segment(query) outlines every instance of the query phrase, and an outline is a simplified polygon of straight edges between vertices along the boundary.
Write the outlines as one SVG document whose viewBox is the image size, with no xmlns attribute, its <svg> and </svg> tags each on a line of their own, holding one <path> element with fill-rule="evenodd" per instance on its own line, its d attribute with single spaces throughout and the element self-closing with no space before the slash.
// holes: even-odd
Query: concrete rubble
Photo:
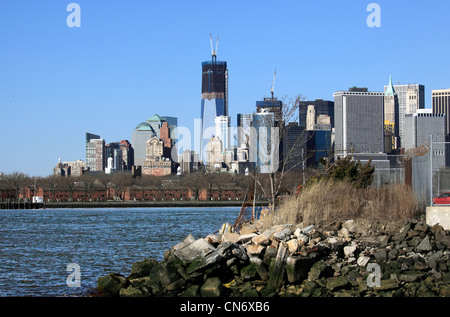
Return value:
<svg viewBox="0 0 450 317">
<path fill-rule="evenodd" d="M 203 297 L 227 296 L 260 297 L 285 296 L 318 297 L 450 297 L 450 231 L 443 229 L 440 225 L 428 226 L 424 220 L 417 219 L 401 223 L 361 220 L 336 221 L 326 225 L 309 226 L 297 225 L 279 225 L 262 231 L 256 223 L 246 223 L 239 232 L 220 230 L 218 234 L 211 234 L 204 238 L 196 239 L 191 235 L 165 252 L 162 262 L 150 259 L 135 262 L 128 277 L 115 273 L 98 278 L 98 292 L 105 296 L 160 296 Z"/>
</svg>

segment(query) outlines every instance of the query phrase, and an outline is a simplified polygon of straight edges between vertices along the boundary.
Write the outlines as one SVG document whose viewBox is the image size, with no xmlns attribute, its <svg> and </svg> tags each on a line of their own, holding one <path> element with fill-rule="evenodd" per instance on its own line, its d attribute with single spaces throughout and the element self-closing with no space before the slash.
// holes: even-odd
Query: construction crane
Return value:
<svg viewBox="0 0 450 317">
<path fill-rule="evenodd" d="M 218 46 L 219 36 L 217 37 L 216 44 L 216 49 L 214 50 L 213 48 L 212 37 L 210 33 L 210 38 L 211 52 L 213 61 L 216 61 L 217 57 Z"/>
<path fill-rule="evenodd" d="M 273 83 L 271 89 L 271 94 L 273 100 L 274 97 L 274 89 L 275 83 L 276 73 L 276 69 L 274 72 Z"/>
</svg>

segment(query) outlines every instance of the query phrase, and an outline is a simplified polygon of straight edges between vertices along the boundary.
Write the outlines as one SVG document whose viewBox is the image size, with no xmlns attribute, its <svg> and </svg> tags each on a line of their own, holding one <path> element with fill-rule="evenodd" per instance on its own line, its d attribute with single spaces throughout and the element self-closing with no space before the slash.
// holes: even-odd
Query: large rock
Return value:
<svg viewBox="0 0 450 317">
<path fill-rule="evenodd" d="M 286 264 L 286 268 L 287 278 L 290 283 L 295 284 L 300 283 L 308 277 L 308 274 L 314 262 L 310 257 L 306 256 L 291 256 L 287 258 Z"/>
<path fill-rule="evenodd" d="M 105 296 L 118 296 L 121 289 L 127 286 L 127 280 L 123 275 L 119 274 L 112 273 L 108 275 L 103 277 L 99 277 L 97 280 L 97 286 L 99 293 L 103 294 Z"/>
<path fill-rule="evenodd" d="M 149 275 L 153 267 L 157 266 L 159 262 L 153 259 L 144 259 L 146 260 L 135 262 L 132 266 L 131 273 L 128 279 L 132 279 L 142 277 Z"/>
<path fill-rule="evenodd" d="M 215 277 L 211 278 L 207 279 L 205 283 L 203 285 L 200 290 L 201 295 L 204 297 L 218 297 L 222 296 L 223 286 L 219 278 Z"/>
<path fill-rule="evenodd" d="M 173 251 L 173 254 L 177 257 L 184 263 L 186 264 L 191 262 L 198 257 L 202 256 L 211 251 L 215 251 L 215 248 L 203 238 L 200 238 L 188 244 L 183 246 L 180 248 Z"/>
<path fill-rule="evenodd" d="M 422 241 L 416 248 L 417 250 L 422 251 L 431 251 L 432 249 L 431 243 L 430 242 L 428 236 L 426 236 Z"/>
</svg>

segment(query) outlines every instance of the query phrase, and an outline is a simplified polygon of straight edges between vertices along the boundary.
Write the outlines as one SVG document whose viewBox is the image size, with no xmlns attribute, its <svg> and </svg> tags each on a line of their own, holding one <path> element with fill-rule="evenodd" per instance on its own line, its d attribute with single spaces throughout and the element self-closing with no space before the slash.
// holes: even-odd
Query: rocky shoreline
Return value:
<svg viewBox="0 0 450 317">
<path fill-rule="evenodd" d="M 274 297 L 287 296 L 320 297 L 450 297 L 450 232 L 437 225 L 431 227 L 422 219 L 398 222 L 360 219 L 356 220 L 336 221 L 331 223 L 306 226 L 302 225 L 280 225 L 264 230 L 256 223 L 247 223 L 236 233 L 227 223 L 216 233 L 197 240 L 191 235 L 165 252 L 163 260 L 159 262 L 153 259 L 147 259 L 134 263 L 129 277 L 115 272 L 98 278 L 98 291 L 101 296 L 146 297 Z"/>
</svg>

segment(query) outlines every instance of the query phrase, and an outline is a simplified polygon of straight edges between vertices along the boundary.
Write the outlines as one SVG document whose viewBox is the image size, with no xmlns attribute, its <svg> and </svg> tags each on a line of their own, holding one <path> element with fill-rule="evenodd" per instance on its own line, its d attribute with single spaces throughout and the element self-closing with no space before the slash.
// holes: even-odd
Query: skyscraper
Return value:
<svg viewBox="0 0 450 317">
<path fill-rule="evenodd" d="M 350 155 L 352 151 L 355 153 L 379 153 L 384 151 L 384 92 L 368 92 L 368 88 L 358 88 L 354 87 L 346 91 L 341 91 L 334 93 L 335 109 L 335 156 L 345 156 Z"/>
<path fill-rule="evenodd" d="M 275 113 L 270 112 L 266 109 L 262 109 L 261 112 L 254 113 L 253 118 L 253 126 L 250 141 L 250 152 L 249 154 L 251 162 L 255 162 L 256 167 L 259 173 L 273 173 L 277 171 L 279 167 L 279 147 L 280 145 L 279 132 L 275 126 Z"/>
<path fill-rule="evenodd" d="M 334 123 L 334 102 L 321 99 L 317 99 L 313 101 L 303 101 L 299 103 L 299 126 L 306 130 L 307 120 L 307 114 L 308 106 L 313 105 L 315 112 L 315 116 L 317 117 L 321 115 L 325 115 L 330 117 L 331 128 L 334 128 L 335 124 Z"/>
<path fill-rule="evenodd" d="M 141 167 L 146 159 L 146 151 L 147 141 L 151 138 L 155 136 L 160 138 L 160 131 L 162 127 L 164 122 L 167 122 L 169 130 L 169 136 L 166 136 L 171 138 L 172 146 L 174 146 L 177 136 L 173 137 L 171 133 L 176 126 L 177 122 L 177 118 L 173 117 L 161 117 L 156 114 L 145 121 L 140 123 L 133 131 L 132 136 L 132 144 L 134 151 L 134 164 Z"/>
<path fill-rule="evenodd" d="M 206 160 L 206 145 L 215 132 L 215 118 L 218 116 L 228 116 L 228 75 L 227 62 L 223 61 L 217 61 L 217 45 L 216 47 L 216 51 L 212 50 L 212 41 L 211 43 L 212 57 L 211 61 L 206 61 L 202 63 L 202 78 L 201 101 L 201 116 L 202 124 L 200 142 L 200 160 Z"/>
<path fill-rule="evenodd" d="M 230 141 L 231 136 L 230 133 L 230 117 L 226 116 L 217 116 L 215 119 L 215 124 L 216 132 L 215 136 L 219 138 L 222 142 L 222 151 L 229 150 L 231 142 Z"/>
<path fill-rule="evenodd" d="M 237 148 L 246 147 L 248 147 L 250 138 L 250 132 L 252 121 L 252 114 L 237 114 Z"/>
<path fill-rule="evenodd" d="M 86 145 L 86 167 L 91 171 L 103 171 L 105 167 L 106 162 L 105 153 L 105 140 L 101 139 L 91 139 Z"/>
<path fill-rule="evenodd" d="M 387 153 L 392 153 L 392 151 L 397 149 L 400 145 L 399 134 L 399 107 L 398 96 L 392 83 L 392 77 L 390 76 L 388 88 L 385 90 L 384 101 L 384 117 L 385 151 Z"/>
<path fill-rule="evenodd" d="M 445 114 L 446 116 L 446 134 L 450 134 L 450 88 L 448 89 L 436 90 L 432 90 L 432 112 L 435 114 Z"/>
<path fill-rule="evenodd" d="M 398 99 L 398 134 L 400 138 L 399 147 L 403 147 L 401 143 L 404 138 L 404 125 L 405 115 L 411 113 L 416 113 L 418 109 L 425 109 L 425 90 L 424 85 L 414 84 L 408 84 L 402 85 L 398 84 L 393 86 Z M 384 93 L 389 89 L 389 85 L 384 86 Z"/>
</svg>

